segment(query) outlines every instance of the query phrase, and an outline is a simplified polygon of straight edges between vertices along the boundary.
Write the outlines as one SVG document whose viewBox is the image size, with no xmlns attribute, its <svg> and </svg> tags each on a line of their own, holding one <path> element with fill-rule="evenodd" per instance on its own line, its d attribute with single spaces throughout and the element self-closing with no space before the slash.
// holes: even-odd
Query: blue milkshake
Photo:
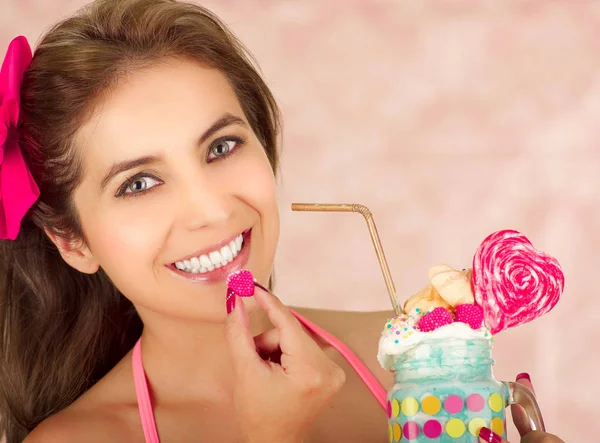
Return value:
<svg viewBox="0 0 600 443">
<path fill-rule="evenodd" d="M 485 426 L 507 439 L 505 406 L 517 402 L 524 405 L 540 430 L 543 426 L 532 393 L 521 385 L 496 381 L 493 374 L 492 343 L 490 332 L 485 328 L 474 330 L 461 323 L 450 324 L 431 332 L 424 333 L 411 326 L 410 317 L 402 316 L 388 322 L 380 342 L 380 362 L 394 373 L 395 384 L 387 395 L 388 429 L 390 442 L 441 443 L 477 443 L 480 428 Z"/>
</svg>

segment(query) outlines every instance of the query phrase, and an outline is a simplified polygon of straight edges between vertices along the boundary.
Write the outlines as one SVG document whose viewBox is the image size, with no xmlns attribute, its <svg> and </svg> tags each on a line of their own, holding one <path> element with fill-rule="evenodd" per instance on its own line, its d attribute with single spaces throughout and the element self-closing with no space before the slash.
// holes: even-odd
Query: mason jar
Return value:
<svg viewBox="0 0 600 443">
<path fill-rule="evenodd" d="M 535 397 L 529 389 L 519 383 L 496 381 L 492 370 L 493 364 L 491 340 L 485 339 L 462 339 L 451 338 L 425 341 L 394 358 L 392 369 L 395 382 L 387 397 L 388 429 L 390 442 L 405 441 L 419 443 L 478 443 L 479 430 L 485 426 L 507 439 L 505 407 L 518 402 L 524 407 L 536 429 L 545 430 Z"/>
</svg>

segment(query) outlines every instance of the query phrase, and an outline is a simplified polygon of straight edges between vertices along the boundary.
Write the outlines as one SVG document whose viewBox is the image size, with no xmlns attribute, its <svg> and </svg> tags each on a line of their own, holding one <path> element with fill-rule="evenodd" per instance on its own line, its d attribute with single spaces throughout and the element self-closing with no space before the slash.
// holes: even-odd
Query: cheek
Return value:
<svg viewBox="0 0 600 443">
<path fill-rule="evenodd" d="M 232 184 L 232 193 L 259 217 L 261 234 L 268 253 L 273 254 L 279 238 L 279 216 L 276 181 L 272 170 L 264 151 L 260 147 L 260 151 L 256 150 L 250 155 L 235 161 L 234 167 L 228 168 L 226 182 Z"/>
<path fill-rule="evenodd" d="M 117 204 L 105 205 L 93 211 L 87 211 L 81 214 L 82 224 L 91 251 L 102 267 L 118 286 L 128 276 L 152 272 L 148 264 L 152 264 L 168 232 L 168 225 L 164 211 L 160 211 L 151 204 L 139 205 L 130 205 L 125 202 L 118 202 Z"/>
<path fill-rule="evenodd" d="M 266 260 L 265 265 L 269 272 L 273 264 L 279 238 L 280 223 L 276 187 L 276 182 L 270 165 L 267 160 L 260 174 L 253 185 L 257 201 L 255 207 L 259 212 L 261 228 L 261 233 L 264 243 L 264 255 Z"/>
<path fill-rule="evenodd" d="M 232 168 L 234 177 L 229 180 L 236 180 L 240 198 L 259 213 L 261 219 L 261 223 L 271 225 L 279 225 L 279 219 L 276 186 L 276 181 L 270 165 L 263 150 L 255 154 L 246 161 L 244 166 Z"/>
</svg>

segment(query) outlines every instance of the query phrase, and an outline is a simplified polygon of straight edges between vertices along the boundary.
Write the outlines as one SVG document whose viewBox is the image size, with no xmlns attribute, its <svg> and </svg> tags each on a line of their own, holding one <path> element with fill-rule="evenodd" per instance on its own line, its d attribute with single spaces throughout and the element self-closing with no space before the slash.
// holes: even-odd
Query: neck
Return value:
<svg viewBox="0 0 600 443">
<path fill-rule="evenodd" d="M 226 401 L 231 399 L 234 381 L 230 354 L 224 331 L 224 322 L 191 322 L 176 318 L 166 318 L 157 314 L 141 313 L 144 323 L 144 330 L 142 334 L 142 356 L 146 375 L 151 384 L 156 403 L 176 401 Z M 244 301 L 248 312 L 250 333 L 255 336 L 273 328 L 265 312 L 257 306 L 253 299 Z"/>
</svg>

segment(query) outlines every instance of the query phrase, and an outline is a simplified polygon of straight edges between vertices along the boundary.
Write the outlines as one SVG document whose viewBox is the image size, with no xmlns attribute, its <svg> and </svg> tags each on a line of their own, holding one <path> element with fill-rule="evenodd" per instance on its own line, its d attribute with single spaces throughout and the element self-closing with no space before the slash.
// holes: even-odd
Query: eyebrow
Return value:
<svg viewBox="0 0 600 443">
<path fill-rule="evenodd" d="M 113 164 L 100 182 L 100 190 L 103 192 L 111 180 L 117 175 L 140 166 L 144 166 L 157 163 L 161 161 L 161 157 L 155 156 L 145 156 L 134 159 L 118 162 Z M 243 119 L 230 113 L 226 113 L 217 120 L 202 134 L 199 140 L 199 145 L 205 143 L 209 138 L 220 130 L 231 125 L 247 126 Z"/>
<path fill-rule="evenodd" d="M 103 192 L 107 186 L 110 181 L 117 175 L 140 166 L 145 166 L 151 164 L 158 163 L 161 159 L 156 156 L 144 156 L 131 160 L 127 160 L 113 164 L 109 170 L 105 175 L 102 180 L 100 184 L 100 191 Z"/>
<path fill-rule="evenodd" d="M 214 134 L 220 130 L 228 126 L 233 125 L 246 126 L 245 121 L 239 117 L 229 113 L 226 113 L 213 123 L 202 135 L 199 140 L 199 144 L 202 144 Z"/>
</svg>

